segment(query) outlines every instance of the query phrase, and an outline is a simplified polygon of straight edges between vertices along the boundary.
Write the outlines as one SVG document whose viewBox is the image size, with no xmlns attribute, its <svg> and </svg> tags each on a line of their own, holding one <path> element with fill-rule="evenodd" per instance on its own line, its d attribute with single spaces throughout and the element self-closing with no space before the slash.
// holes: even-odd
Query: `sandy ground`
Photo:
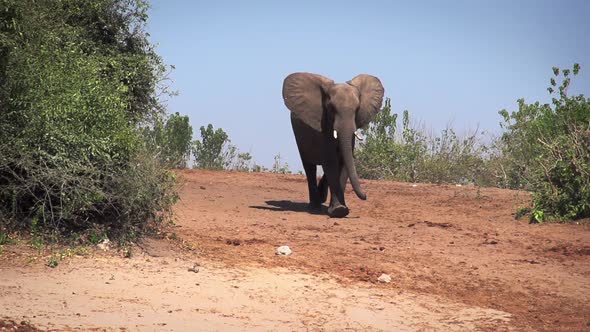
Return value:
<svg viewBox="0 0 590 332">
<path fill-rule="evenodd" d="M 345 219 L 331 219 L 321 214 L 309 214 L 306 210 L 307 189 L 304 176 L 197 171 L 182 171 L 181 201 L 176 207 L 175 224 L 163 239 L 148 239 L 135 248 L 132 258 L 125 258 L 114 250 L 64 258 L 54 269 L 44 265 L 48 258 L 23 245 L 5 245 L 0 260 L 0 329 L 43 330 L 216 331 L 234 330 L 255 331 L 297 330 L 410 331 L 590 331 L 590 228 L 587 223 L 533 225 L 513 219 L 515 208 L 527 204 L 528 194 L 521 192 L 495 189 L 386 182 L 362 181 L 369 200 L 361 202 L 349 191 L 346 198 L 352 213 Z M 282 245 L 289 245 L 294 253 L 287 257 L 276 257 L 275 248 Z M 392 277 L 392 283 L 378 283 L 377 279 L 384 272 Z"/>
</svg>

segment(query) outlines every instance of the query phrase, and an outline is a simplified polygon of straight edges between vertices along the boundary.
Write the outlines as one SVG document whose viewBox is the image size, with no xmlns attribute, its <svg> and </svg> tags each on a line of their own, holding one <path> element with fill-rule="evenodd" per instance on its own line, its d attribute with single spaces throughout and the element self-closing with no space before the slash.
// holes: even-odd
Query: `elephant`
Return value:
<svg viewBox="0 0 590 332">
<path fill-rule="evenodd" d="M 302 163 L 306 174 L 309 193 L 309 208 L 313 211 L 320 210 L 327 197 L 328 188 L 330 192 L 330 202 L 327 215 L 334 218 L 343 218 L 349 214 L 349 208 L 345 205 L 344 191 L 349 178 L 353 189 L 360 200 L 366 200 L 366 195 L 360 185 L 353 157 L 356 135 L 358 139 L 357 129 L 366 127 L 381 109 L 385 89 L 377 77 L 365 74 L 361 74 L 344 83 L 337 84 L 332 80 L 317 74 L 299 72 L 288 75 L 284 80 L 282 93 L 285 105 L 291 112 L 291 123 Z M 322 166 L 324 174 L 318 184 L 316 174 L 318 164 Z"/>
</svg>

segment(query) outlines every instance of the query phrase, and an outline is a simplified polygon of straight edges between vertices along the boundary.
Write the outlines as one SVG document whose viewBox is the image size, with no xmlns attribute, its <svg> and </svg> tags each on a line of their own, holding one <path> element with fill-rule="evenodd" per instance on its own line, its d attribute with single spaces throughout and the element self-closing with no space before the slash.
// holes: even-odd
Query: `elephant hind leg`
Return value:
<svg viewBox="0 0 590 332">
<path fill-rule="evenodd" d="M 304 163 L 304 168 L 306 175 L 308 184 L 310 208 L 312 210 L 320 210 L 322 206 L 323 201 L 321 199 L 321 195 L 318 187 L 316 174 L 317 170 L 317 165 Z"/>
<path fill-rule="evenodd" d="M 320 195 L 320 199 L 322 203 L 326 202 L 328 195 L 329 185 L 328 187 L 327 179 L 325 175 L 323 175 L 320 181 L 318 186 Z"/>
</svg>

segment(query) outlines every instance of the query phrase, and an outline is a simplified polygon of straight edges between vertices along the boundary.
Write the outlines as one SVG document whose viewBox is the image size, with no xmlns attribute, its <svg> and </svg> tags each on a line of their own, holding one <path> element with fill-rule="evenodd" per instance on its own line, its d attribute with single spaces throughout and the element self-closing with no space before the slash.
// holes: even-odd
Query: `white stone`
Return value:
<svg viewBox="0 0 590 332">
<path fill-rule="evenodd" d="M 378 282 L 385 283 L 390 283 L 392 279 L 391 278 L 390 276 L 386 274 L 382 274 L 378 279 Z"/>
<path fill-rule="evenodd" d="M 292 250 L 287 246 L 281 246 L 276 249 L 276 254 L 280 256 L 287 256 L 292 254 Z"/>
<path fill-rule="evenodd" d="M 198 273 L 200 270 L 200 265 L 198 263 L 194 263 L 193 266 L 188 268 L 188 271 L 191 272 Z"/>
</svg>

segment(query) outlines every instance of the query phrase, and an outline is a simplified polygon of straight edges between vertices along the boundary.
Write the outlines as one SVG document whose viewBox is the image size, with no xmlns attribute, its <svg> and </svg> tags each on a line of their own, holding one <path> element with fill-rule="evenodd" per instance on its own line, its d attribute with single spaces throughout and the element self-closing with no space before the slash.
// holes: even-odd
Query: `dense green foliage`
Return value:
<svg viewBox="0 0 590 332">
<path fill-rule="evenodd" d="M 147 18 L 147 4 L 141 0 L 0 0 L 0 221 L 4 226 L 37 231 L 74 231 L 97 228 L 114 235 L 132 235 L 143 230 L 148 220 L 154 220 L 169 209 L 174 199 L 172 176 L 161 168 L 143 142 L 138 126 L 160 118 L 163 110 L 155 96 L 164 68 L 161 60 L 146 39 L 144 25 Z"/>
<path fill-rule="evenodd" d="M 503 126 L 505 132 L 501 139 L 505 180 L 510 187 L 521 188 L 534 192 L 534 205 L 531 217 L 538 222 L 554 219 L 573 219 L 590 217 L 590 100 L 581 95 L 570 97 L 566 94 L 571 82 L 570 74 L 577 75 L 580 69 L 579 65 L 575 64 L 572 71 L 568 69 L 561 71 L 561 84 L 557 88 L 557 82 L 560 78 L 559 68 L 553 68 L 555 77 L 550 80 L 551 86 L 547 90 L 552 94 L 559 94 L 552 99 L 552 104 L 541 104 L 537 102 L 528 105 L 522 98 L 518 102 L 518 111 L 510 113 L 504 109 L 500 113 L 504 120 Z"/>
<path fill-rule="evenodd" d="M 480 135 L 476 132 L 461 139 L 452 128 L 445 129 L 438 135 L 427 135 L 424 130 L 412 128 L 408 111 L 403 111 L 401 133 L 397 129 L 397 114 L 392 114 L 390 100 L 386 99 L 383 109 L 378 114 L 376 118 L 363 132 L 366 140 L 360 144 L 356 153 L 357 171 L 361 177 L 373 179 L 391 179 L 403 181 L 441 183 L 474 183 L 480 185 L 491 185 L 493 180 L 486 171 L 486 147 L 480 143 Z"/>
</svg>

